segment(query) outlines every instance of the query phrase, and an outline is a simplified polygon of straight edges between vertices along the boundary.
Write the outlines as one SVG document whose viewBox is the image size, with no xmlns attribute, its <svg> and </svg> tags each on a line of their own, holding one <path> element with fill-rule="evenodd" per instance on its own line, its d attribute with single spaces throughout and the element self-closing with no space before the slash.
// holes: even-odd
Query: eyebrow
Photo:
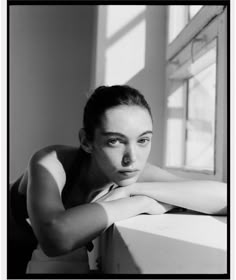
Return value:
<svg viewBox="0 0 236 280">
<path fill-rule="evenodd" d="M 127 137 L 123 134 L 118 132 L 111 132 L 107 131 L 109 132 L 102 132 L 100 133 L 104 136 L 112 136 Z M 143 136 L 147 134 L 152 134 L 154 133 L 150 130 L 146 131 L 142 133 L 137 137 L 139 137 Z"/>
</svg>

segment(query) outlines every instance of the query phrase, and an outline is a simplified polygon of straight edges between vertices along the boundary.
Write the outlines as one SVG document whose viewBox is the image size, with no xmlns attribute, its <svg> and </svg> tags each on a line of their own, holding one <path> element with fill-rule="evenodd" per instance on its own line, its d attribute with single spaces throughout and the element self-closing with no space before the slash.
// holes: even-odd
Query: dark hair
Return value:
<svg viewBox="0 0 236 280">
<path fill-rule="evenodd" d="M 86 133 L 88 138 L 92 140 L 93 138 L 95 129 L 99 126 L 102 116 L 106 110 L 111 108 L 122 105 L 128 105 L 128 106 L 132 105 L 139 106 L 147 110 L 152 118 L 151 110 L 149 105 L 142 94 L 138 90 L 131 87 L 127 85 L 116 85 L 112 86 L 101 86 L 96 89 L 95 90 L 88 100 L 86 105 L 84 109 L 83 124 Z"/>
</svg>

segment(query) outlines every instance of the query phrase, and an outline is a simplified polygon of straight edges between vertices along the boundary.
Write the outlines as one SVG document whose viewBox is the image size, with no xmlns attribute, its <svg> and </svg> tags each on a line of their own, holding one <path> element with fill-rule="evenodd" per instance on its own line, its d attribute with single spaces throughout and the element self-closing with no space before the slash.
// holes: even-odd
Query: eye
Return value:
<svg viewBox="0 0 236 280">
<path fill-rule="evenodd" d="M 147 145 L 150 141 L 150 139 L 148 138 L 142 138 L 138 140 L 138 143 L 142 145 L 143 146 Z"/>
<path fill-rule="evenodd" d="M 117 138 L 112 138 L 114 139 L 110 139 L 107 141 L 108 145 L 113 146 L 118 146 L 121 142 L 121 140 Z"/>
</svg>

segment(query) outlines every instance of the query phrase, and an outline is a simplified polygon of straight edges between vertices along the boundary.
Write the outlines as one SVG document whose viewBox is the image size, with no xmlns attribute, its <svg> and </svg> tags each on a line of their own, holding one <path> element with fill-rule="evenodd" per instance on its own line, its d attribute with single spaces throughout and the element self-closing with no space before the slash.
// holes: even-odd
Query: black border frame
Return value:
<svg viewBox="0 0 236 280">
<path fill-rule="evenodd" d="M 9 61 L 10 57 L 9 50 L 10 46 L 9 33 L 9 28 L 10 6 L 17 5 L 110 5 L 114 4 L 125 5 L 183 5 L 192 4 L 197 5 L 201 4 L 210 5 L 224 5 L 228 8 L 227 15 L 227 94 L 228 95 L 227 102 L 227 125 L 230 129 L 230 75 L 231 77 L 230 67 L 230 0 L 206 0 L 202 1 L 188 0 L 182 1 L 184 0 L 158 0 L 154 1 L 144 0 L 119 0 L 99 0 L 101 1 L 85 0 L 81 1 L 77 0 L 7 0 L 7 12 L 6 10 L 7 18 L 7 59 L 7 143 L 9 143 L 10 135 L 9 128 L 9 120 L 10 116 L 9 109 L 9 105 L 10 83 L 9 84 L 10 68 Z M 25 274 L 15 274 L 14 272 L 10 272 L 7 264 L 7 279 L 87 279 L 145 279 L 230 279 L 231 258 L 230 257 L 231 248 L 230 223 L 231 216 L 230 207 L 230 130 L 228 128 L 227 137 L 227 148 L 228 160 L 227 179 L 228 177 L 227 186 L 227 244 L 227 273 L 223 274 Z M 10 181 L 9 166 L 9 144 L 7 146 L 7 187 Z M 7 188 L 7 209 L 9 206 L 9 193 Z M 7 231 L 9 231 L 9 224 L 8 211 L 7 214 Z M 7 238 L 7 252 L 9 245 L 9 238 Z"/>
</svg>

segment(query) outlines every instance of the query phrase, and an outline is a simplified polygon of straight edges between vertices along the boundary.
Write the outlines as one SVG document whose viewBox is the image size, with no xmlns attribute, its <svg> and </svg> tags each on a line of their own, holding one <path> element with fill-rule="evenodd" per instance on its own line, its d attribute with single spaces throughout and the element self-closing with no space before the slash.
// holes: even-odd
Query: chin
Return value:
<svg viewBox="0 0 236 280">
<path fill-rule="evenodd" d="M 117 182 L 116 184 L 122 187 L 125 187 L 132 184 L 136 183 L 138 179 L 137 177 L 133 177 L 135 178 L 131 178 Z"/>
</svg>

